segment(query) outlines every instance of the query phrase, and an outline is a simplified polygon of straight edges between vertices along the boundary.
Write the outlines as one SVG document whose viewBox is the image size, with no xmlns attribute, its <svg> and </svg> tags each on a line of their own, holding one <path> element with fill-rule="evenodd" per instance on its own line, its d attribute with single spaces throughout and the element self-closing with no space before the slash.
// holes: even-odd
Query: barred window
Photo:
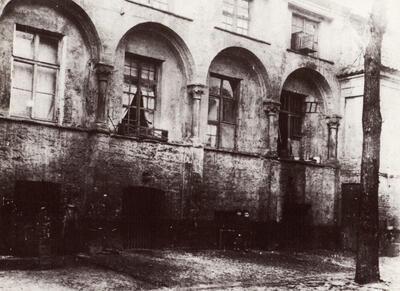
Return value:
<svg viewBox="0 0 400 291">
<path fill-rule="evenodd" d="M 48 121 L 54 121 L 56 117 L 56 96 L 60 65 L 59 54 L 59 43 L 61 38 L 51 33 L 44 33 L 33 28 L 17 25 L 16 28 L 13 46 L 13 59 L 12 82 L 10 105 L 10 115 L 15 116 Z"/>
<path fill-rule="evenodd" d="M 208 128 L 206 145 L 217 148 L 227 148 L 232 149 L 234 148 L 236 125 L 236 103 L 238 98 L 239 86 L 240 81 L 239 80 L 217 75 L 212 74 L 210 78 L 209 85 L 210 91 L 209 96 L 208 119 Z"/>
<path fill-rule="evenodd" d="M 242 34 L 247 35 L 249 30 L 249 23 L 250 19 L 249 10 L 249 0 L 223 0 L 223 28 L 232 31 Z"/>
</svg>

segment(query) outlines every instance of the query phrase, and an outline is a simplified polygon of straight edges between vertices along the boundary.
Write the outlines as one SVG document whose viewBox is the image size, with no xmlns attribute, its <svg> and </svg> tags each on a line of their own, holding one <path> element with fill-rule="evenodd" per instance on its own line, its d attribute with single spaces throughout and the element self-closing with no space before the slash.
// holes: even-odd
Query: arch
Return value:
<svg viewBox="0 0 400 291">
<path fill-rule="evenodd" d="M 63 14 L 70 18 L 73 22 L 77 23 L 77 27 L 81 30 L 90 50 L 93 61 L 98 61 L 101 59 L 102 49 L 100 38 L 94 24 L 87 13 L 76 3 L 72 0 L 29 0 L 29 3 L 34 4 L 40 4 L 44 6 L 50 7 L 61 12 Z M 19 3 L 27 4 L 25 0 L 4 0 L 0 5 L 0 18 L 4 15 L 15 6 Z"/>
<path fill-rule="evenodd" d="M 318 91 L 320 100 L 322 102 L 324 113 L 326 113 L 328 109 L 328 104 L 327 100 L 332 96 L 332 92 L 331 87 L 325 77 L 319 72 L 313 69 L 306 67 L 303 67 L 296 69 L 288 74 L 281 85 L 279 99 L 282 94 L 282 92 L 287 84 L 289 80 L 298 78 L 301 80 L 311 83 L 315 88 Z"/>
<path fill-rule="evenodd" d="M 125 33 L 119 42 L 116 49 L 118 50 L 122 44 L 127 38 L 131 34 L 138 31 L 144 31 L 149 32 L 158 36 L 162 38 L 171 44 L 178 54 L 180 58 L 183 63 L 184 71 L 189 84 L 193 79 L 195 67 L 194 59 L 193 58 L 188 47 L 184 41 L 176 32 L 160 23 L 154 22 L 144 22 L 134 26 Z"/>
<path fill-rule="evenodd" d="M 265 67 L 261 61 L 254 53 L 249 50 L 245 48 L 241 47 L 231 46 L 233 47 L 228 47 L 220 51 L 212 60 L 209 66 L 208 73 L 211 67 L 211 66 L 216 59 L 221 56 L 229 56 L 241 59 L 246 63 L 253 69 L 256 74 L 258 81 L 261 86 L 261 91 L 262 96 L 267 96 L 269 90 L 270 83 L 267 71 Z"/>
</svg>

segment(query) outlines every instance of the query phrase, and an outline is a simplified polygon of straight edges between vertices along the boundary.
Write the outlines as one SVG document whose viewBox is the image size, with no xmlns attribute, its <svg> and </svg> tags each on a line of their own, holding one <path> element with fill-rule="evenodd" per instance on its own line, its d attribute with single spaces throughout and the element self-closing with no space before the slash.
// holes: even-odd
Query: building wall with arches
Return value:
<svg viewBox="0 0 400 291">
<path fill-rule="evenodd" d="M 275 41 L 268 36 L 262 37 L 262 27 L 251 28 L 257 37 L 245 36 L 222 29 L 212 15 L 218 14 L 218 6 L 197 1 L 177 10 L 166 11 L 131 1 L 32 0 L 28 1 L 12 0 L 3 2 L 0 11 L 0 132 L 2 145 L 0 155 L 0 197 L 13 200 L 15 182 L 20 180 L 51 181 L 62 185 L 63 204 L 76 204 L 81 220 L 94 227 L 108 221 L 117 227 L 121 219 L 122 193 L 129 185 L 150 186 L 165 191 L 164 222 L 175 230 L 182 224 L 192 229 L 201 220 L 211 233 L 216 213 L 240 209 L 249 211 L 252 223 L 273 225 L 271 229 L 278 229 L 287 222 L 285 204 L 307 205 L 310 209 L 305 215 L 310 226 L 333 229 L 337 226 L 338 169 L 337 152 L 337 130 L 340 108 L 340 92 L 336 74 L 339 70 L 334 61 L 293 52 L 286 48 L 287 39 L 281 36 Z M 10 114 L 12 79 L 12 49 L 16 24 L 34 28 L 39 33 L 58 34 L 65 48 L 59 76 L 57 120 L 49 122 Z M 293 155 L 284 158 L 278 155 L 279 113 L 283 89 L 303 93 L 318 104 L 318 112 L 304 120 L 305 137 L 300 144 L 305 156 Z M 208 144 L 211 126 L 216 126 L 215 139 L 224 139 L 224 126 L 230 122 L 229 137 L 233 140 L 226 146 Z M 225 96 L 222 90 L 214 93 L 211 78 L 230 82 L 233 96 Z M 153 78 L 136 74 L 135 60 L 141 64 L 138 72 L 148 71 L 143 64 L 154 64 Z M 289 6 L 271 2 L 268 7 L 285 16 Z M 130 111 L 128 124 L 136 134 L 125 134 L 120 125 Z M 210 117 L 211 99 L 220 101 L 216 117 Z M 148 119 L 149 109 L 154 116 L 150 126 L 138 123 L 137 119 Z M 155 107 L 147 108 L 142 96 L 154 97 Z M 128 109 L 124 98 L 130 94 L 138 101 Z M 285 33 L 289 22 L 285 21 L 273 29 Z M 143 84 L 151 84 L 153 92 L 144 94 Z"/>
</svg>

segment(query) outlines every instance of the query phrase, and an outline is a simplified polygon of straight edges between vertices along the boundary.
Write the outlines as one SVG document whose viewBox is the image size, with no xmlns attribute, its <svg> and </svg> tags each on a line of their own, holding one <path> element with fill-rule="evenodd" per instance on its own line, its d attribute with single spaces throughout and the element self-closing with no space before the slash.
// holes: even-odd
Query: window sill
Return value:
<svg viewBox="0 0 400 291">
<path fill-rule="evenodd" d="M 218 30 L 234 35 L 244 38 L 260 43 L 268 45 L 271 45 L 271 43 L 255 38 L 251 37 L 247 35 L 242 34 L 232 31 L 216 26 L 214 27 L 217 31 Z"/>
<path fill-rule="evenodd" d="M 287 51 L 293 53 L 301 55 L 307 57 L 321 61 L 329 64 L 334 65 L 334 63 L 335 62 L 324 59 L 312 56 L 295 50 L 291 49 L 287 49 Z"/>
<path fill-rule="evenodd" d="M 326 167 L 333 168 L 337 168 L 337 166 L 334 166 L 330 164 L 322 163 L 318 163 L 310 161 L 300 160 L 296 160 L 288 158 L 278 157 L 278 161 L 286 163 L 296 164 L 300 164 L 302 165 L 315 167 L 324 168 L 328 168 Z"/>
<path fill-rule="evenodd" d="M 251 157 L 258 158 L 262 157 L 262 155 L 257 153 L 252 153 L 239 151 L 227 149 L 215 148 L 208 146 L 205 145 L 204 148 L 207 151 L 217 152 L 222 153 L 234 155 L 246 156 Z"/>
<path fill-rule="evenodd" d="M 193 22 L 193 19 L 188 18 L 184 16 L 179 15 L 169 11 L 157 8 L 150 5 L 145 4 L 137 2 L 133 0 L 124 0 L 130 3 L 135 4 L 139 6 L 145 7 L 156 11 L 164 13 L 168 15 L 173 16 L 180 19 L 188 21 Z"/>
</svg>

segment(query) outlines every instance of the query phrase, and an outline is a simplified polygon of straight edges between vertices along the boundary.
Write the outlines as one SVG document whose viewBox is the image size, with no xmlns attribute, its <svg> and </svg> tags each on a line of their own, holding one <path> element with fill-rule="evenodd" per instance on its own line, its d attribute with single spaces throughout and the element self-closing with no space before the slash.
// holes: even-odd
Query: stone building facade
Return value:
<svg viewBox="0 0 400 291">
<path fill-rule="evenodd" d="M 342 127 L 344 79 L 337 76 L 358 56 L 357 38 L 363 21 L 340 7 L 325 1 L 305 0 L 201 0 L 197 1 L 169 0 L 117 0 L 113 1 L 75 0 L 0 0 L 0 195 L 3 199 L 3 227 L 9 235 L 8 247 L 26 235 L 17 229 L 36 220 L 38 210 L 26 205 L 58 209 L 52 216 L 59 238 L 69 232 L 71 217 L 76 217 L 81 244 L 89 245 L 105 236 L 106 244 L 133 241 L 130 245 L 146 247 L 146 241 L 152 241 L 152 235 L 139 230 L 145 244 L 129 237 L 136 230 L 126 230 L 130 219 L 134 225 L 151 223 L 156 215 L 162 222 L 159 232 L 167 243 L 182 242 L 181 236 L 202 233 L 202 238 L 194 236 L 208 245 L 216 245 L 215 217 L 239 210 L 248 212 L 254 231 L 254 240 L 263 245 L 279 241 L 283 228 L 300 237 L 310 228 L 316 241 L 336 241 L 341 219 L 341 184 L 343 177 L 340 166 Z M 128 219 L 130 210 L 141 205 L 146 211 Z M 293 213 L 301 218 L 303 234 L 299 232 Z M 17 222 L 5 223 L 8 212 Z M 73 209 L 74 215 L 65 215 L 64 209 Z M 11 229 L 7 225 L 18 225 L 22 226 Z"/>
</svg>

